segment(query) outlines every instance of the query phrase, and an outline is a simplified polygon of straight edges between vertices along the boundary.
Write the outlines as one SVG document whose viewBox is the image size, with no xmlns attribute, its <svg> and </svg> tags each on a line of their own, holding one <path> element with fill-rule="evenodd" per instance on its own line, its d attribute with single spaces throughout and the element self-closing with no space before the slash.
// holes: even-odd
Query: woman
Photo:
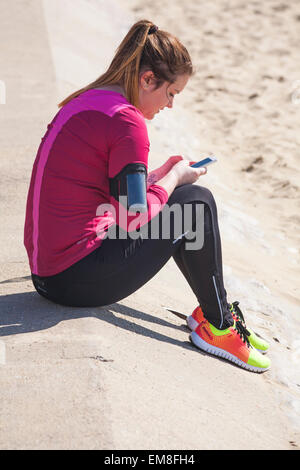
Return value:
<svg viewBox="0 0 300 470">
<path fill-rule="evenodd" d="M 256 349 L 266 351 L 268 345 L 247 328 L 237 302 L 228 304 L 223 281 L 221 246 L 215 200 L 209 190 L 194 184 L 207 170 L 194 168 L 181 156 L 170 157 L 164 165 L 147 176 L 149 143 L 145 119 L 151 119 L 165 107 L 172 108 L 175 95 L 183 91 L 193 71 L 191 60 L 187 50 L 173 35 L 159 29 L 150 21 L 143 20 L 134 24 L 120 45 L 107 71 L 92 83 L 69 96 L 59 105 L 60 109 L 50 124 L 39 148 L 33 168 L 27 203 L 24 241 L 29 259 L 33 283 L 38 293 L 50 300 L 62 305 L 85 307 L 109 305 L 126 297 L 150 280 L 172 256 L 192 289 L 199 304 L 188 318 L 188 325 L 192 331 L 190 339 L 200 349 L 225 358 L 251 371 L 260 372 L 269 369 L 270 361 Z M 196 239 L 202 229 L 204 233 L 204 246 L 187 244 L 190 234 Z M 165 222 L 166 210 L 175 206 L 180 209 L 188 207 L 189 211 L 182 210 Z M 185 231 L 179 233 L 174 229 L 180 217 Z M 203 225 L 199 226 L 199 210 L 202 206 Z M 149 236 L 156 227 L 156 236 Z"/>
</svg>

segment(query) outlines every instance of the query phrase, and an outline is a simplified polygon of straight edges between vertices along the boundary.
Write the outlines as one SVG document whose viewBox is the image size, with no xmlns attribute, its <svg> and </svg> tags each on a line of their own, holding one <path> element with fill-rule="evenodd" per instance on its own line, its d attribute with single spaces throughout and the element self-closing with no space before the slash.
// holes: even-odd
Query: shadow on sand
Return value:
<svg viewBox="0 0 300 470">
<path fill-rule="evenodd" d="M 158 324 L 164 327 L 182 331 L 189 333 L 189 330 L 185 324 L 177 325 L 166 320 L 121 304 L 117 303 L 102 307 L 85 308 L 61 306 L 50 301 L 41 296 L 35 291 L 0 296 L 0 337 L 4 337 L 49 329 L 61 322 L 79 318 L 96 318 L 100 321 L 104 321 L 118 327 L 155 340 L 167 343 L 187 349 L 201 355 L 210 356 L 212 355 L 200 350 L 193 345 L 189 340 L 188 334 L 185 342 L 177 339 L 142 326 L 130 320 L 130 318 L 139 320 L 153 324 Z M 27 277 L 3 281 L 0 283 L 15 282 L 21 282 L 29 279 Z M 228 363 L 229 361 L 220 357 L 212 356 L 217 360 Z M 240 367 L 230 361 L 230 365 L 238 368 Z"/>
<path fill-rule="evenodd" d="M 166 320 L 121 304 L 117 303 L 103 307 L 91 308 L 79 308 L 62 306 L 54 303 L 40 296 L 36 291 L 28 292 L 12 294 L 0 296 L 0 337 L 21 334 L 49 329 L 61 322 L 67 321 L 72 319 L 93 317 L 129 331 L 160 341 L 165 342 L 191 350 L 195 350 L 187 336 L 186 341 L 181 341 L 164 334 L 154 331 L 144 326 L 140 325 L 129 319 L 141 320 L 153 324 L 158 324 L 164 327 L 189 332 L 185 325 L 177 325 Z"/>
</svg>

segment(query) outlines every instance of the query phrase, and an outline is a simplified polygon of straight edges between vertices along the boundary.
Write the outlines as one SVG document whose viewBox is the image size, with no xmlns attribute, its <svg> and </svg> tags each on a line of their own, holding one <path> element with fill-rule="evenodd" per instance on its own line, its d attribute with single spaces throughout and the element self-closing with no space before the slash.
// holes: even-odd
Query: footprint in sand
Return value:
<svg viewBox="0 0 300 470">
<path fill-rule="evenodd" d="M 258 156 L 246 167 L 242 169 L 242 171 L 249 172 L 251 172 L 257 169 L 259 165 L 261 165 L 264 161 L 263 157 L 262 156 Z"/>
</svg>

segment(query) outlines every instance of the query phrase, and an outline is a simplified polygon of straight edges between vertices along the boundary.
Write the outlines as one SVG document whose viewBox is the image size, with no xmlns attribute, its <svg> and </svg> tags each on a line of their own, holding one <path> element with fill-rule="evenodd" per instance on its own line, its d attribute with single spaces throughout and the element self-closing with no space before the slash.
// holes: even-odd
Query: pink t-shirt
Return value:
<svg viewBox="0 0 300 470">
<path fill-rule="evenodd" d="M 87 255 L 100 246 L 105 235 L 107 228 L 119 222 L 119 212 L 120 206 L 110 193 L 109 180 L 121 171 L 129 163 L 142 163 L 148 168 L 149 139 L 143 114 L 128 102 L 124 96 L 117 92 L 93 89 L 83 93 L 61 108 L 49 125 L 39 147 L 33 167 L 27 201 L 24 240 L 32 273 L 41 276 L 51 276 L 61 272 Z M 148 212 L 140 216 L 135 214 L 127 213 L 126 229 L 133 224 L 135 228 L 146 223 L 160 211 L 168 199 L 168 194 L 161 186 L 154 184 L 147 188 Z M 110 204 L 115 210 L 102 210 L 104 204 Z"/>
</svg>

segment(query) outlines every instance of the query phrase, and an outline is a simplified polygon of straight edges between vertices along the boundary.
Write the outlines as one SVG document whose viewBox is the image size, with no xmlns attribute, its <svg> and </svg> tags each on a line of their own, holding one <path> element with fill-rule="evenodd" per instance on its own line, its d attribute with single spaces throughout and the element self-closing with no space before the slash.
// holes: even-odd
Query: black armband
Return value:
<svg viewBox="0 0 300 470">
<path fill-rule="evenodd" d="M 110 193 L 116 201 L 119 201 L 128 210 L 135 212 L 147 212 L 147 169 L 144 164 L 136 163 L 127 164 L 115 177 L 109 179 Z"/>
</svg>

